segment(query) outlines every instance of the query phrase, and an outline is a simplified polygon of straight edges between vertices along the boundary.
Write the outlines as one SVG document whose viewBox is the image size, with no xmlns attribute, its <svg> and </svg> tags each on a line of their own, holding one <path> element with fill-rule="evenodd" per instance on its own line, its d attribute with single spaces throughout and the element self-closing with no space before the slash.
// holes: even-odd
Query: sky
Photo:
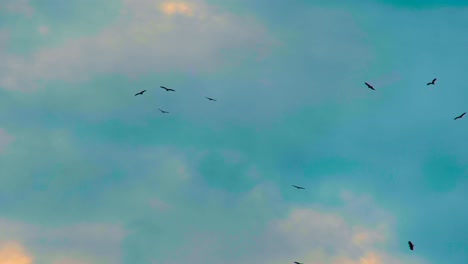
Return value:
<svg viewBox="0 0 468 264">
<path fill-rule="evenodd" d="M 0 0 L 0 264 L 216 264 L 274 264 L 300 262 L 306 264 L 409 264 L 468 263 L 467 225 L 468 219 L 468 150 L 466 140 L 468 120 L 453 118 L 468 110 L 467 70 L 468 66 L 468 5 L 466 1 L 418 0 L 283 1 L 277 0 Z M 162 85 L 177 90 L 169 93 L 158 87 Z M 415 244 L 415 251 L 408 250 L 409 239 Z M 363 82 L 374 84 L 375 91 L 368 89 Z M 290 185 L 304 186 L 306 190 L 297 190 Z M 148 91 L 139 97 L 133 95 L 142 90 Z M 435 86 L 425 85 L 437 77 Z M 160 114 L 158 107 L 171 113 Z M 218 101 L 206 101 L 205 95 Z"/>
</svg>

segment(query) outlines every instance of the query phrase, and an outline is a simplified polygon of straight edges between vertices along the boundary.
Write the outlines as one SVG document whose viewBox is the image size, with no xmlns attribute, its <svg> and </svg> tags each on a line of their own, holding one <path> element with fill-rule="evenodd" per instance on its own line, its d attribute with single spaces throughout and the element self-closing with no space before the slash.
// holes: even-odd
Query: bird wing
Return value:
<svg viewBox="0 0 468 264">
<path fill-rule="evenodd" d="M 434 78 L 432 82 L 432 83 L 436 83 L 435 82 L 437 79 L 438 78 Z"/>
</svg>

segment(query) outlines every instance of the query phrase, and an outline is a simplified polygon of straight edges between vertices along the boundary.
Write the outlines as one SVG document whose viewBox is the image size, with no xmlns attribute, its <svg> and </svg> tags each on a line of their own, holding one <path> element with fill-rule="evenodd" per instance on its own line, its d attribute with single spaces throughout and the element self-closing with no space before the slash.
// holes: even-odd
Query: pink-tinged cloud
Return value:
<svg viewBox="0 0 468 264">
<path fill-rule="evenodd" d="M 13 142 L 15 138 L 11 135 L 6 132 L 5 130 L 0 128 L 0 153 L 4 151 L 9 144 Z"/>
</svg>

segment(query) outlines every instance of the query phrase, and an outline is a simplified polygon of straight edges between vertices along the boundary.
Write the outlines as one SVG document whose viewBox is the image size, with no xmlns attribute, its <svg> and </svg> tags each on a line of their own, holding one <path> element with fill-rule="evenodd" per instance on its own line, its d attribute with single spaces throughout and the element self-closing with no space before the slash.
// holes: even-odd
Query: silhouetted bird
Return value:
<svg viewBox="0 0 468 264">
<path fill-rule="evenodd" d="M 146 92 L 146 90 L 144 90 L 140 92 L 135 94 L 135 96 L 139 95 L 143 95 L 144 92 Z"/>
<path fill-rule="evenodd" d="M 302 264 L 304 263 L 297 262 L 293 262 L 296 264 Z"/>
<path fill-rule="evenodd" d="M 298 189 L 306 189 L 304 188 L 299 186 L 293 185 L 292 186 Z"/>
<path fill-rule="evenodd" d="M 432 81 L 432 82 L 427 83 L 427 85 L 435 85 L 435 83 L 437 79 L 438 78 L 434 78 Z"/>
<path fill-rule="evenodd" d="M 373 90 L 375 90 L 373 86 L 366 82 L 365 81 L 365 85 L 369 88 Z"/>
<path fill-rule="evenodd" d="M 165 89 L 167 91 L 176 91 L 173 89 L 162 86 L 160 86 L 160 88 Z"/>
<path fill-rule="evenodd" d="M 217 101 L 215 99 L 208 97 L 204 97 L 207 99 L 211 101 Z"/>
<path fill-rule="evenodd" d="M 163 113 L 170 113 L 161 109 L 157 109 Z"/>
<path fill-rule="evenodd" d="M 459 116 L 453 119 L 456 120 L 462 118 L 463 118 L 463 116 L 467 113 L 465 112 Z"/>
<path fill-rule="evenodd" d="M 408 241 L 409 246 L 410 250 L 414 250 L 414 244 L 410 241 Z"/>
</svg>

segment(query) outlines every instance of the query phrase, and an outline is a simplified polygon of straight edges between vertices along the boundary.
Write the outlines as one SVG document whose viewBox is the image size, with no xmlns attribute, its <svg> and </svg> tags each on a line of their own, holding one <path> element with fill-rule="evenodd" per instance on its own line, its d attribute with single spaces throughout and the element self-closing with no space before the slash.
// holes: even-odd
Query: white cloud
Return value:
<svg viewBox="0 0 468 264">
<path fill-rule="evenodd" d="M 391 225 L 392 221 L 387 219 L 388 214 L 381 214 L 379 218 L 367 219 L 367 214 L 359 211 L 353 213 L 350 208 L 356 209 L 359 201 L 367 200 L 368 202 L 361 207 L 367 209 L 370 215 L 376 215 L 376 212 L 382 213 L 382 210 L 365 197 L 356 196 L 350 193 L 345 193 L 346 198 L 344 206 L 338 210 L 323 209 L 317 206 L 293 208 L 286 218 L 273 222 L 270 227 L 270 240 L 283 241 L 281 246 L 292 255 L 287 256 L 281 255 L 273 256 L 272 264 L 296 261 L 313 264 L 324 263 L 336 264 L 340 263 L 351 264 L 390 264 L 413 263 L 426 263 L 422 260 L 411 256 L 406 256 L 387 250 L 394 242 L 390 233 L 393 229 Z"/>
<path fill-rule="evenodd" d="M 23 257 L 25 261 L 20 263 L 28 264 L 33 262 L 26 262 L 26 257 L 32 258 L 39 263 L 109 263 L 120 263 L 120 251 L 121 243 L 126 234 L 125 230 L 118 225 L 94 223 L 87 223 L 70 226 L 52 228 L 48 227 L 39 226 L 13 221 L 6 219 L 0 219 L 0 232 L 2 235 L 0 239 L 0 243 L 6 243 L 14 246 L 17 253 L 20 245 L 28 245 L 28 249 L 32 257 L 27 254 L 16 254 Z M 13 244 L 9 241 L 17 241 Z M 0 259 L 0 264 L 4 263 Z M 7 252 L 14 252 L 10 250 Z"/>
<path fill-rule="evenodd" d="M 96 35 L 67 40 L 59 46 L 41 49 L 27 58 L 4 54 L 0 77 L 0 86 L 10 89 L 29 89 L 37 87 L 39 82 L 50 80 L 84 81 L 96 74 L 116 73 L 128 76 L 136 76 L 153 72 L 165 72 L 177 70 L 186 71 L 214 71 L 224 62 L 223 58 L 237 50 L 251 49 L 258 52 L 265 51 L 273 41 L 262 26 L 252 18 L 233 15 L 214 8 L 201 1 L 179 2 L 169 2 L 153 0 L 125 0 L 122 18 L 113 25 L 104 29 Z"/>
</svg>

